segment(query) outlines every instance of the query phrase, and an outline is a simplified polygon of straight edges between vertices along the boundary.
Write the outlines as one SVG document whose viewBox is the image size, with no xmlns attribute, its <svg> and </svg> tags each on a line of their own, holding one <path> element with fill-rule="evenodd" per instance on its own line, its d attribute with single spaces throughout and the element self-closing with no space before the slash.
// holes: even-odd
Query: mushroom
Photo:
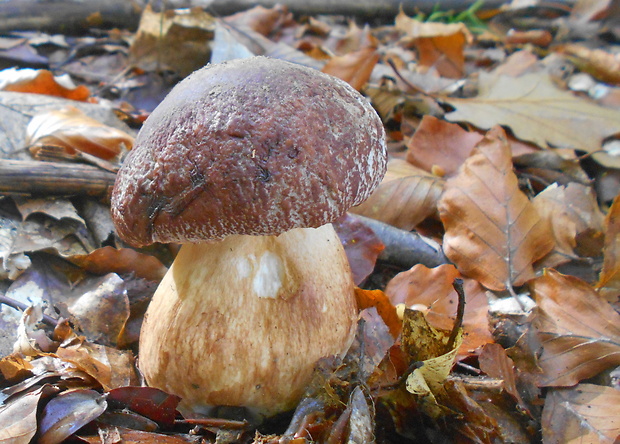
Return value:
<svg viewBox="0 0 620 444">
<path fill-rule="evenodd" d="M 181 406 L 198 413 L 209 413 L 212 406 L 242 406 L 265 417 L 293 408 L 303 394 L 317 361 L 322 357 L 345 354 L 353 339 L 357 317 L 353 283 L 345 252 L 330 222 L 367 198 L 385 174 L 387 153 L 382 122 L 365 98 L 345 82 L 312 69 L 276 59 L 257 57 L 205 66 L 180 82 L 148 117 L 118 175 L 112 194 L 112 215 L 120 238 L 137 247 L 157 242 L 175 242 L 184 244 L 156 291 L 145 316 L 139 343 L 139 365 L 148 384 L 182 397 Z"/>
</svg>

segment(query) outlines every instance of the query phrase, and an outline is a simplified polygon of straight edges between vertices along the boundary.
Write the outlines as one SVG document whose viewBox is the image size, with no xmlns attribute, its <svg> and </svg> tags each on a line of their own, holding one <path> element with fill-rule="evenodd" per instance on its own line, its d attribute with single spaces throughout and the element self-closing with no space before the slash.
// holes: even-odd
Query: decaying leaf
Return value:
<svg viewBox="0 0 620 444">
<path fill-rule="evenodd" d="M 604 82 L 612 84 L 620 84 L 620 56 L 611 53 L 601 49 L 591 49 L 579 44 L 565 44 L 553 49 L 565 55 L 581 70 L 590 74 L 594 77 Z"/>
<path fill-rule="evenodd" d="M 437 202 L 443 190 L 443 179 L 426 172 L 402 160 L 393 159 L 388 162 L 388 170 L 382 182 L 366 201 L 360 205 L 351 209 L 351 212 L 379 220 L 405 230 L 411 230 L 426 218 L 435 213 Z"/>
<path fill-rule="evenodd" d="M 58 444 L 85 425 L 102 414 L 108 406 L 104 395 L 92 390 L 77 390 L 75 391 L 65 392 L 52 399 L 45 407 L 41 415 L 39 430 L 40 434 L 38 441 L 41 444 Z"/>
<path fill-rule="evenodd" d="M 211 15 L 201 9 L 170 10 L 161 12 L 154 12 L 149 4 L 143 10 L 138 30 L 130 49 L 131 61 L 141 68 L 149 71 L 167 69 L 171 70 L 184 77 L 209 62 L 210 50 L 209 42 L 213 36 L 215 20 Z"/>
<path fill-rule="evenodd" d="M 429 115 L 425 115 L 415 133 L 408 143 L 407 161 L 416 166 L 430 172 L 435 172 L 440 169 L 444 176 L 452 176 L 469 156 L 477 143 L 481 141 L 483 137 L 480 133 L 466 131 L 457 124 L 451 123 Z"/>
<path fill-rule="evenodd" d="M 355 89 L 360 90 L 365 86 L 369 79 L 373 69 L 380 57 L 375 47 L 366 47 L 354 52 L 349 53 L 341 56 L 335 56 L 323 67 L 322 71 L 346 81 Z"/>
<path fill-rule="evenodd" d="M 343 245 L 350 265 L 354 280 L 355 285 L 360 285 L 373 271 L 379 254 L 385 249 L 385 246 L 372 230 L 365 224 L 348 214 L 344 216 L 332 223 Z"/>
<path fill-rule="evenodd" d="M 437 399 L 450 372 L 455 361 L 456 355 L 462 341 L 462 333 L 460 329 L 452 344 L 448 341 L 452 339 L 451 331 L 439 330 L 429 325 L 421 311 L 406 309 L 403 322 L 402 345 L 412 361 L 418 363 L 412 373 L 407 377 L 406 386 L 409 392 L 418 396 L 422 401 L 424 410 L 430 415 L 435 418 L 445 414 L 446 412 Z"/>
<path fill-rule="evenodd" d="M 69 261 L 92 273 L 98 274 L 102 274 L 111 272 L 121 274 L 133 274 L 138 277 L 153 281 L 160 281 L 168 269 L 157 259 L 153 256 L 141 253 L 132 249 L 124 248 L 117 249 L 112 247 L 107 246 L 95 250 L 87 255 L 79 255 L 68 257 Z"/>
<path fill-rule="evenodd" d="M 552 82 L 548 75 L 539 73 L 526 74 L 520 77 L 495 76 L 481 71 L 479 82 L 479 93 L 477 97 L 467 99 L 447 98 L 443 100 L 455 107 L 455 111 L 447 114 L 446 118 L 451 121 L 467 121 L 482 129 L 488 129 L 496 125 L 507 125 L 519 139 L 530 141 L 541 147 L 564 147 L 582 150 L 590 153 L 600 150 L 604 139 L 620 131 L 620 111 L 602 107 L 576 96 L 572 93 L 558 89 Z M 620 159 L 595 153 L 594 158 L 602 162 L 607 166 L 620 166 Z"/>
<path fill-rule="evenodd" d="M 32 119 L 27 128 L 27 143 L 32 151 L 44 146 L 54 146 L 61 147 L 70 155 L 81 152 L 107 160 L 115 159 L 124 149 L 132 149 L 134 137 L 118 129 L 111 127 L 91 118 L 75 107 L 67 107 L 63 109 L 39 114 Z"/>
<path fill-rule="evenodd" d="M 542 345 L 542 352 L 537 362 L 543 371 L 539 381 L 539 386 L 572 386 L 584 379 L 592 377 L 607 368 L 620 365 L 620 315 L 588 284 L 575 277 L 563 275 L 553 270 L 547 270 L 545 274 L 531 282 L 532 293 L 538 305 L 535 309 L 532 324 Z"/>
<path fill-rule="evenodd" d="M 418 51 L 421 65 L 427 67 L 435 67 L 443 77 L 460 78 L 464 73 L 464 46 L 472 41 L 471 33 L 463 23 L 446 24 L 433 22 L 422 22 L 408 16 L 401 10 L 395 21 L 395 28 L 404 33 L 403 42 L 414 45 Z"/>
<path fill-rule="evenodd" d="M 520 191 L 516 177 L 512 170 L 511 153 L 504 132 L 496 127 L 477 146 L 477 152 L 465 162 L 458 175 L 446 181 L 446 190 L 438 205 L 439 213 L 446 230 L 444 237 L 444 251 L 463 275 L 477 280 L 489 289 L 501 291 L 511 286 L 521 285 L 534 276 L 532 264 L 552 249 L 553 241 L 548 228 L 526 196 Z"/>
<path fill-rule="evenodd" d="M 614 388 L 589 384 L 579 384 L 573 388 L 555 389 L 551 390 L 546 398 L 542 418 L 542 427 L 543 441 L 550 443 L 589 443 L 610 444 L 617 443 L 620 436 L 620 391 Z"/>
<path fill-rule="evenodd" d="M 480 369 L 492 378 L 498 379 L 503 381 L 504 388 L 515 400 L 523 411 L 527 412 L 528 408 L 517 389 L 514 362 L 508 356 L 505 350 L 501 345 L 494 343 L 489 343 L 484 346 L 479 356 Z"/>
<path fill-rule="evenodd" d="M 444 265 L 434 268 L 428 268 L 420 264 L 407 271 L 399 273 L 388 284 L 385 290 L 391 301 L 397 307 L 402 305 L 424 312 L 426 319 L 430 325 L 438 329 L 449 330 L 454 327 L 458 303 L 458 296 L 453 287 L 454 280 L 462 277 L 453 265 Z M 467 356 L 480 346 L 493 341 L 488 322 L 488 302 L 485 292 L 478 283 L 472 280 L 465 280 L 464 289 L 466 300 L 462 327 L 463 331 L 463 339 L 462 344 L 458 351 L 458 356 L 462 357 Z"/>
<path fill-rule="evenodd" d="M 597 285 L 597 287 L 606 293 L 616 295 L 620 294 L 620 196 L 617 196 L 614 200 L 605 220 L 606 230 L 603 267 Z"/>
<path fill-rule="evenodd" d="M 553 267 L 573 259 L 578 255 L 597 257 L 601 255 L 601 247 L 604 236 L 603 231 L 603 215 L 599 208 L 594 194 L 591 188 L 575 182 L 571 182 L 566 186 L 550 185 L 532 200 L 541 217 L 549 222 L 555 243 L 554 250 L 537 264 L 547 267 Z"/>
<path fill-rule="evenodd" d="M 0 407 L 0 443 L 5 444 L 29 444 L 37 431 L 37 412 L 39 401 L 42 397 L 43 387 L 27 393 L 23 396 L 12 399 Z"/>
</svg>

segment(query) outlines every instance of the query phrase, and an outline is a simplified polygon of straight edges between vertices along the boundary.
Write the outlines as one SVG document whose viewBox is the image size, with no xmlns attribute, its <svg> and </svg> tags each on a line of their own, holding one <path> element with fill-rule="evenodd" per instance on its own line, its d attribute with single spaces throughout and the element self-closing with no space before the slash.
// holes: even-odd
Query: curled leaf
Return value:
<svg viewBox="0 0 620 444">
<path fill-rule="evenodd" d="M 91 118 L 75 107 L 67 107 L 65 108 L 36 115 L 29 123 L 27 129 L 27 144 L 31 146 L 31 151 L 47 145 L 63 147 L 69 155 L 81 152 L 107 160 L 115 159 L 121 152 L 123 147 L 128 150 L 133 146 L 134 137 L 118 129 L 111 127 Z"/>
</svg>

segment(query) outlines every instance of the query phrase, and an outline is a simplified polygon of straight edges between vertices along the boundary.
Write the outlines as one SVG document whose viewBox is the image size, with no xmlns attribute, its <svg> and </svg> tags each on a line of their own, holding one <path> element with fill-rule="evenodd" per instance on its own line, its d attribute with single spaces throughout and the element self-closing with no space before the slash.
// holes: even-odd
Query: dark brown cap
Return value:
<svg viewBox="0 0 620 444">
<path fill-rule="evenodd" d="M 381 120 L 366 99 L 345 82 L 312 69 L 276 59 L 254 57 L 207 66 L 195 72 L 177 85 L 147 119 L 118 174 L 112 196 L 112 214 L 119 236 L 137 247 L 155 242 L 202 242 L 234 234 L 275 235 L 296 227 L 317 227 L 335 220 L 351 207 L 364 201 L 381 180 L 386 170 L 385 134 Z"/>
</svg>

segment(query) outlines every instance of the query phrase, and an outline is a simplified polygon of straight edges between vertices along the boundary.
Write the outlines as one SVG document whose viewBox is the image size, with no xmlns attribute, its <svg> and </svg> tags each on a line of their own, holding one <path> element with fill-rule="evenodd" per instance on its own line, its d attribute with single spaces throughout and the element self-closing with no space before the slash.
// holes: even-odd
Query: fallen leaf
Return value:
<svg viewBox="0 0 620 444">
<path fill-rule="evenodd" d="M 505 349 L 501 345 L 494 343 L 489 343 L 484 346 L 478 358 L 479 360 L 480 369 L 489 376 L 503 381 L 504 389 L 512 396 L 523 412 L 529 412 L 528 406 L 526 405 L 517 388 L 515 369 L 514 362 L 508 356 Z"/>
<path fill-rule="evenodd" d="M 517 179 L 512 169 L 510 148 L 504 133 L 500 128 L 495 128 L 476 146 L 477 152 L 466 161 L 458 175 L 448 180 L 444 194 L 438 204 L 439 214 L 446 230 L 444 237 L 444 252 L 464 276 L 474 278 L 491 290 L 502 291 L 509 287 L 521 285 L 534 277 L 533 263 L 551 250 L 553 242 L 549 229 L 526 196 L 520 191 Z"/>
<path fill-rule="evenodd" d="M 573 388 L 553 389 L 547 394 L 542 415 L 542 429 L 543 441 L 547 443 L 589 443 L 610 444 L 617 443 L 620 436 L 620 391 L 614 388 L 588 384 L 579 384 Z"/>
<path fill-rule="evenodd" d="M 378 61 L 380 56 L 375 47 L 368 47 L 340 56 L 334 56 L 323 67 L 322 72 L 326 73 L 344 80 L 357 90 L 361 90 L 369 80 L 373 70 Z"/>
<path fill-rule="evenodd" d="M 454 280 L 462 277 L 453 265 L 444 265 L 434 268 L 428 268 L 420 264 L 408 270 L 400 273 L 390 280 L 385 290 L 393 305 L 397 306 L 401 305 L 424 312 L 428 323 L 436 329 L 451 330 L 455 323 L 458 301 L 458 296 L 453 287 Z M 464 288 L 465 296 L 465 309 L 462 326 L 463 330 L 463 341 L 457 355 L 462 358 L 469 355 L 480 346 L 493 341 L 488 321 L 488 302 L 485 292 L 477 282 L 472 280 L 465 280 Z"/>
<path fill-rule="evenodd" d="M 484 136 L 476 132 L 467 131 L 457 124 L 451 123 L 426 114 L 413 136 L 407 143 L 408 150 L 406 160 L 412 164 L 429 172 L 436 171 L 438 166 L 443 172 L 442 176 L 452 176 L 469 156 L 477 143 L 481 141 Z"/>
<path fill-rule="evenodd" d="M 444 179 L 428 173 L 400 159 L 393 159 L 388 162 L 388 170 L 382 182 L 366 201 L 350 210 L 353 213 L 375 219 L 408 231 L 414 228 L 425 219 L 436 212 L 437 202 L 443 190 Z"/>
<path fill-rule="evenodd" d="M 0 90 L 11 92 L 16 92 L 40 94 L 55 96 L 78 101 L 86 101 L 90 96 L 90 90 L 85 86 L 81 85 L 76 87 L 72 82 L 68 76 L 56 77 L 49 70 L 18 69 L 13 68 L 0 71 Z"/>
<path fill-rule="evenodd" d="M 355 285 L 359 285 L 373 272 L 378 256 L 386 247 L 370 228 L 359 220 L 346 213 L 344 216 L 332 223 L 344 247 L 350 265 L 354 280 Z"/>
<path fill-rule="evenodd" d="M 419 397 L 422 409 L 434 419 L 446 414 L 446 409 L 439 403 L 437 398 L 440 393 L 456 359 L 456 355 L 462 340 L 462 330 L 460 329 L 454 340 L 453 344 L 449 343 L 452 331 L 440 330 L 434 328 L 428 324 L 422 312 L 415 310 L 406 309 L 403 322 L 402 346 L 408 354 L 412 362 L 418 362 L 413 371 L 407 378 L 406 383 L 407 391 Z"/>
<path fill-rule="evenodd" d="M 68 363 L 79 371 L 84 372 L 96 381 L 106 390 L 138 384 L 138 378 L 135 367 L 135 360 L 131 351 L 124 351 L 94 343 L 90 343 L 78 337 L 66 344 L 62 344 L 55 353 L 63 361 Z"/>
<path fill-rule="evenodd" d="M 543 73 L 526 74 L 520 77 L 496 76 L 480 71 L 479 92 L 477 97 L 464 99 L 454 98 L 442 99 L 457 109 L 445 115 L 448 120 L 469 122 L 482 129 L 488 129 L 496 125 L 509 126 L 517 138 L 532 142 L 543 148 L 554 147 L 564 147 L 581 150 L 591 153 L 600 150 L 604 139 L 620 131 L 620 111 L 602 107 L 576 96 L 572 93 L 558 89 L 552 82 L 548 75 Z M 608 155 L 594 154 L 595 160 L 602 162 L 607 166 L 620 166 L 620 160 Z"/>
<path fill-rule="evenodd" d="M 554 48 L 555 51 L 567 56 L 579 69 L 591 75 L 595 78 L 603 82 L 611 84 L 620 84 L 620 56 L 606 51 L 602 49 L 591 49 L 579 44 L 572 44 L 568 43 Z"/>
<path fill-rule="evenodd" d="M 130 48 L 130 62 L 145 70 L 150 71 L 168 69 L 183 77 L 208 63 L 210 54 L 210 42 L 213 36 L 215 18 L 200 8 L 169 10 L 155 13 L 148 3 L 143 10 L 138 29 Z"/>
<path fill-rule="evenodd" d="M 74 390 L 76 391 L 65 392 L 52 399 L 45 407 L 41 414 L 39 429 L 40 435 L 38 439 L 38 444 L 59 444 L 85 425 L 98 417 L 105 411 L 107 404 L 104 395 L 92 390 Z"/>
<path fill-rule="evenodd" d="M 396 308 L 391 303 L 386 294 L 380 290 L 364 290 L 357 287 L 356 286 L 355 291 L 358 307 L 361 310 L 372 307 L 376 307 L 377 311 L 389 329 L 391 334 L 395 338 L 400 334 L 402 327 L 402 323 L 396 312 Z"/>
<path fill-rule="evenodd" d="M 435 67 L 442 76 L 453 78 L 464 77 L 464 47 L 472 41 L 471 33 L 463 23 L 457 23 L 447 24 L 435 22 L 422 22 L 408 16 L 401 10 L 395 21 L 395 28 L 405 34 L 401 42 L 415 46 L 419 54 L 419 63 L 426 67 Z"/>
<path fill-rule="evenodd" d="M 609 367 L 620 365 L 620 316 L 603 297 L 598 294 L 590 285 L 577 278 L 561 274 L 553 270 L 547 270 L 544 275 L 535 279 L 530 283 L 532 292 L 537 304 L 532 324 L 543 348 L 537 363 L 544 370 L 539 379 L 539 386 L 572 386 L 584 379 L 592 377 Z"/>
<path fill-rule="evenodd" d="M 277 4 L 271 8 L 266 8 L 259 5 L 249 9 L 231 15 L 224 18 L 225 22 L 238 28 L 243 28 L 250 29 L 266 37 L 275 32 L 284 25 L 293 21 L 293 16 L 284 5 Z"/>
<path fill-rule="evenodd" d="M 604 260 L 602 269 L 596 287 L 604 292 L 617 294 L 620 293 L 620 196 L 616 196 L 610 208 L 605 220 L 606 229 L 605 231 Z"/>
<path fill-rule="evenodd" d="M 31 152 L 48 145 L 62 147 L 70 155 L 81 152 L 98 157 L 105 160 L 111 160 L 117 158 L 123 149 L 131 149 L 134 140 L 132 136 L 118 129 L 111 127 L 91 118 L 75 107 L 65 107 L 67 108 L 47 112 L 34 116 L 28 125 L 26 144 L 30 146 Z"/>
<path fill-rule="evenodd" d="M 157 259 L 153 256 L 141 253 L 129 248 L 115 248 L 107 246 L 95 250 L 87 255 L 80 255 L 72 256 L 67 258 L 70 262 L 92 273 L 101 275 L 109 273 L 126 274 L 133 274 L 137 277 L 153 281 L 160 281 L 168 269 Z"/>
<path fill-rule="evenodd" d="M 180 401 L 180 397 L 169 394 L 159 389 L 150 387 L 126 386 L 112 389 L 108 393 L 107 400 L 111 408 L 122 409 L 129 409 L 159 423 L 160 425 L 169 427 L 173 426 L 177 413 L 176 409 Z"/>
<path fill-rule="evenodd" d="M 0 406 L 0 443 L 5 444 L 29 444 L 37 431 L 37 413 L 38 405 L 43 393 L 43 387 L 13 399 Z"/>
<path fill-rule="evenodd" d="M 530 50 L 524 49 L 515 52 L 510 55 L 499 65 L 492 71 L 494 76 L 503 76 L 518 77 L 524 74 L 538 63 L 538 57 Z"/>
</svg>

